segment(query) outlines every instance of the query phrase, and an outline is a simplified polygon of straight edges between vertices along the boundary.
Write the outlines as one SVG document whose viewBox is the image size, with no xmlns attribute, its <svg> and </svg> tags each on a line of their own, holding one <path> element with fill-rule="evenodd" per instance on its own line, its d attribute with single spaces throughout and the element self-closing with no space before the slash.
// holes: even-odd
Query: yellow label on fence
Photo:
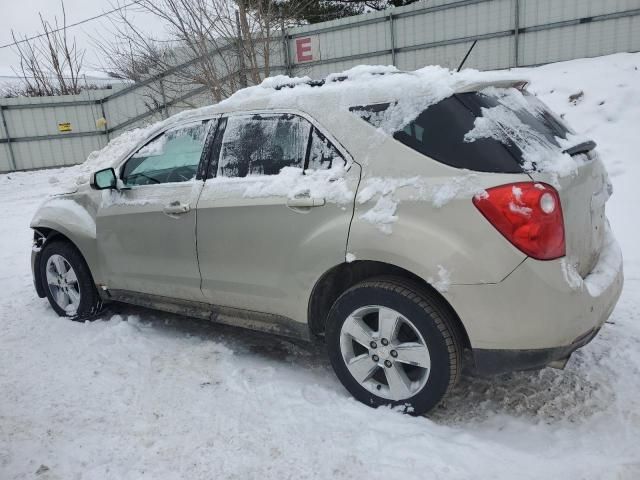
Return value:
<svg viewBox="0 0 640 480">
<path fill-rule="evenodd" d="M 71 132 L 72 130 L 71 123 L 69 122 L 66 122 L 62 123 L 58 123 L 58 128 L 59 132 Z"/>
</svg>

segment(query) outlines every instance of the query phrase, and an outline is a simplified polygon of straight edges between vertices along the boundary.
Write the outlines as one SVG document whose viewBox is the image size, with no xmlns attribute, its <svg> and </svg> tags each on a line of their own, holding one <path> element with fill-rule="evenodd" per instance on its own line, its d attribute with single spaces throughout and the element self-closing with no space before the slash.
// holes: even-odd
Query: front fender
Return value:
<svg viewBox="0 0 640 480">
<path fill-rule="evenodd" d="M 96 243 L 96 224 L 95 220 L 96 206 L 89 195 L 73 194 L 53 197 L 44 202 L 36 212 L 30 224 L 31 228 L 41 231 L 45 229 L 54 231 L 68 238 L 78 249 L 83 256 L 96 281 L 100 278 L 97 258 Z"/>
</svg>

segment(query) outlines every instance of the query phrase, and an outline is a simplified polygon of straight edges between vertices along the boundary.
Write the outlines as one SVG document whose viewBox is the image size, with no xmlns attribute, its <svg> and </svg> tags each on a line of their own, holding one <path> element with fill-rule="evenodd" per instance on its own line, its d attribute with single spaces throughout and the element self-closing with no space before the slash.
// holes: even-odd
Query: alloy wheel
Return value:
<svg viewBox="0 0 640 480">
<path fill-rule="evenodd" d="M 394 401 L 408 399 L 422 390 L 429 377 L 431 365 L 429 350 L 424 339 L 414 324 L 407 318 L 395 310 L 384 306 L 372 305 L 359 308 L 350 314 L 343 323 L 340 333 L 340 348 L 344 362 L 349 372 L 358 383 L 377 396 Z"/>
<path fill-rule="evenodd" d="M 54 300 L 58 306 L 70 315 L 76 314 L 80 305 L 81 297 L 79 283 L 76 273 L 70 263 L 62 255 L 54 254 L 48 258 L 46 265 L 46 276 L 48 287 Z"/>
</svg>

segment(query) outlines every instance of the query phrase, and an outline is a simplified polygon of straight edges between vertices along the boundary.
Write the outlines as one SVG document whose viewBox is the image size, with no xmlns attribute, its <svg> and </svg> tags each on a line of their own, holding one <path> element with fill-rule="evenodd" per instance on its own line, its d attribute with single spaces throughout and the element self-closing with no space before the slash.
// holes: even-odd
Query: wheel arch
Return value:
<svg viewBox="0 0 640 480">
<path fill-rule="evenodd" d="M 357 260 L 350 263 L 345 262 L 333 267 L 322 275 L 315 284 L 310 297 L 308 307 L 308 321 L 311 337 L 317 337 L 323 335 L 325 331 L 327 316 L 332 306 L 341 294 L 354 285 L 365 280 L 381 276 L 392 277 L 409 282 L 441 298 L 446 308 L 450 310 L 451 316 L 460 335 L 464 349 L 472 347 L 465 327 L 455 310 L 439 291 L 421 277 L 401 267 L 384 262 L 367 260 Z"/>
<path fill-rule="evenodd" d="M 93 278 L 93 273 L 91 267 L 87 261 L 86 255 L 78 245 L 69 235 L 51 227 L 31 226 L 34 231 L 34 247 L 38 247 L 38 250 L 34 252 L 33 266 L 34 280 L 36 290 L 40 298 L 44 298 L 46 296 L 41 274 L 42 265 L 41 258 L 42 247 L 47 243 L 55 241 L 63 241 L 69 244 L 76 249 L 86 263 L 90 273 Z"/>
</svg>

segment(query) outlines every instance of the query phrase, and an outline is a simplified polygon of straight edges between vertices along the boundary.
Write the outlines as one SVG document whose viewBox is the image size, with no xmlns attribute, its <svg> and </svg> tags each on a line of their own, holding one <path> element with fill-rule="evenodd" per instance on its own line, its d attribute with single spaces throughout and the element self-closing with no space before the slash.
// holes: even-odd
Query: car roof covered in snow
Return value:
<svg viewBox="0 0 640 480">
<path fill-rule="evenodd" d="M 261 84 L 242 89 L 217 104 L 184 111 L 151 125 L 124 132 L 101 150 L 91 153 L 81 169 L 87 172 L 113 165 L 115 161 L 124 157 L 144 140 L 168 128 L 189 121 L 209 118 L 216 115 L 241 111 L 270 110 L 293 110 L 305 112 L 317 118 L 333 115 L 337 110 L 346 110 L 350 107 L 385 102 L 396 102 L 396 107 L 381 128 L 390 132 L 414 119 L 423 109 L 456 93 L 477 91 L 490 86 L 499 87 L 523 86 L 527 81 L 508 72 L 481 72 L 469 69 L 458 72 L 436 66 L 430 66 L 414 71 L 401 71 L 391 66 L 373 66 L 361 65 L 340 73 L 332 74 L 320 81 L 305 77 L 291 77 L 283 75 L 266 78 Z M 81 181 L 86 181 L 86 175 L 81 175 Z"/>
<path fill-rule="evenodd" d="M 526 84 L 526 80 L 515 77 L 507 72 L 481 72 L 474 70 L 455 72 L 445 68 L 432 66 L 413 71 L 401 71 L 391 66 L 371 66 L 361 65 L 340 73 L 332 74 L 321 80 L 313 80 L 308 77 L 292 77 L 281 75 L 267 78 L 261 84 L 240 90 L 218 104 L 200 109 L 204 113 L 224 113 L 244 110 L 294 108 L 311 113 L 318 110 L 326 111 L 329 105 L 333 108 L 346 108 L 357 105 L 424 98 L 430 103 L 435 103 L 456 93 L 476 91 L 489 86 L 502 87 L 520 86 Z"/>
</svg>

